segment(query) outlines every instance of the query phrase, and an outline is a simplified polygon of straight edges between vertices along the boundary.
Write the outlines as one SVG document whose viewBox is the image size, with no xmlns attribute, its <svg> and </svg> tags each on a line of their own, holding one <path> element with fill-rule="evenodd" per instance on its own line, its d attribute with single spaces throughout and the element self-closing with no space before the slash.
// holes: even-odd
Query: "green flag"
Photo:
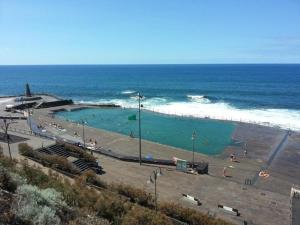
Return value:
<svg viewBox="0 0 300 225">
<path fill-rule="evenodd" d="M 130 115 L 132 116 L 128 116 L 128 120 L 136 120 L 136 115 Z"/>
</svg>

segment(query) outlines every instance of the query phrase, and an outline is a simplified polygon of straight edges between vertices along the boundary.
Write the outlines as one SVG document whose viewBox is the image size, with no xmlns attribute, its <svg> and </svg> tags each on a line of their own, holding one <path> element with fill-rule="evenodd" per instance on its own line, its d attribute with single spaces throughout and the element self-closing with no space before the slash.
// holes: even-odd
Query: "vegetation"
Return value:
<svg viewBox="0 0 300 225">
<path fill-rule="evenodd" d="M 158 212 L 159 213 L 155 213 L 155 211 L 143 208 L 138 206 L 133 206 L 130 211 L 124 216 L 123 220 L 122 225 L 145 225 L 149 224 L 154 225 L 171 225 L 173 224 L 171 220 L 164 215 Z"/>
<path fill-rule="evenodd" d="M 77 154 L 80 157 L 78 158 L 82 158 L 84 159 L 88 162 L 96 162 L 96 158 L 81 148 L 77 146 L 74 146 L 74 145 L 63 142 L 58 142 L 58 144 L 63 145 L 66 150 L 73 153 Z"/>
<path fill-rule="evenodd" d="M 226 222 L 226 221 L 215 218 L 206 214 L 199 213 L 199 212 L 193 209 L 183 207 L 178 204 L 172 203 L 164 203 L 160 205 L 160 211 L 166 215 L 170 217 L 174 218 L 192 225 L 230 225 L 231 223 Z"/>
<path fill-rule="evenodd" d="M 10 176 L 5 168 L 0 168 L 0 188 L 7 191 L 11 192 L 15 192 L 15 191 L 17 187 L 17 185 Z"/>
<path fill-rule="evenodd" d="M 26 143 L 21 143 L 18 145 L 19 153 L 22 155 L 30 157 L 34 157 L 34 153 L 33 148 Z"/>
<path fill-rule="evenodd" d="M 117 193 L 127 197 L 129 198 L 131 202 L 138 203 L 139 205 L 151 208 L 154 208 L 155 204 L 153 196 L 149 193 L 141 189 L 135 188 L 129 185 L 121 184 L 112 184 L 111 186 L 110 184 L 110 189 L 117 192 Z"/>
<path fill-rule="evenodd" d="M 161 203 L 157 212 L 154 211 L 154 199 L 152 195 L 143 190 L 123 184 L 107 184 L 100 179 L 93 171 L 87 171 L 74 179 L 67 178 L 63 178 L 49 168 L 48 175 L 38 167 L 30 166 L 27 161 L 21 162 L 21 166 L 16 166 L 16 161 L 11 161 L 4 156 L 0 156 L 0 212 L 3 216 L 0 220 L 5 221 L 6 224 L 35 224 L 40 225 L 44 224 L 81 225 L 85 225 L 89 224 L 96 225 L 120 224 L 121 225 L 146 225 L 173 224 L 172 218 L 194 225 L 230 225 L 230 223 L 224 221 L 199 212 L 195 210 L 183 207 L 177 204 L 169 203 Z M 25 155 L 37 156 L 30 146 L 22 145 L 19 148 L 21 153 Z M 7 196 L 1 195 L 1 190 L 4 190 L 11 194 Z M 99 187 L 98 190 L 94 188 L 89 187 L 90 184 Z M 52 161 L 47 158 L 47 162 Z"/>
<path fill-rule="evenodd" d="M 18 145 L 19 151 L 20 154 L 25 156 L 33 158 L 39 160 L 44 165 L 59 169 L 73 174 L 79 174 L 79 170 L 74 166 L 65 158 L 60 156 L 54 155 L 50 155 L 33 150 L 33 148 L 27 144 L 26 143 L 22 143 Z"/>
</svg>

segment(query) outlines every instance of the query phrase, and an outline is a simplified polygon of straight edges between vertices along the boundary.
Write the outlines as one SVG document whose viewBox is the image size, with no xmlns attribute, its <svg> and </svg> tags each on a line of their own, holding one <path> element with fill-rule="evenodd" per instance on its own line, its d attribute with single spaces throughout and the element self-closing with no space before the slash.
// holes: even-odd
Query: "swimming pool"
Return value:
<svg viewBox="0 0 300 225">
<path fill-rule="evenodd" d="M 211 155 L 220 154 L 226 147 L 232 143 L 231 136 L 235 128 L 236 124 L 232 122 L 193 118 L 165 115 L 143 110 L 141 113 L 141 124 L 142 138 L 151 141 L 166 145 L 180 148 L 191 151 L 193 146 L 192 139 L 193 130 L 196 132 L 195 145 L 195 151 L 198 152 Z M 136 109 L 108 108 L 101 109 L 84 109 L 73 111 L 62 111 L 56 113 L 56 117 L 75 122 L 83 120 L 87 121 L 87 125 L 95 128 L 99 128 L 110 131 L 128 135 L 132 133 L 134 137 L 138 137 L 138 114 Z M 137 120 L 134 120 L 134 115 L 136 115 Z M 133 117 L 129 119 L 132 115 Z"/>
</svg>

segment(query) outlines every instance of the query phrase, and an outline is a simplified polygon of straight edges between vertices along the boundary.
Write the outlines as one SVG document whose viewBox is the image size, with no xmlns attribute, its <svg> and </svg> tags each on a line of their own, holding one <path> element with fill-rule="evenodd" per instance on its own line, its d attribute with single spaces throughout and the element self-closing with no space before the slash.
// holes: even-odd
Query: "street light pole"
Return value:
<svg viewBox="0 0 300 225">
<path fill-rule="evenodd" d="M 30 112 L 28 104 L 27 103 L 27 107 L 28 121 L 30 129 L 31 134 L 32 132 L 32 128 L 31 121 Z"/>
<path fill-rule="evenodd" d="M 141 107 L 140 100 L 142 97 L 140 94 L 140 92 L 138 92 L 138 98 L 139 110 L 138 109 L 139 116 L 139 161 L 140 165 L 142 164 L 142 160 L 141 147 Z"/>
<path fill-rule="evenodd" d="M 5 119 L 3 119 L 4 127 L 2 127 L 4 131 L 7 142 L 9 152 L 10 158 L 11 161 L 12 159 L 11 151 L 10 147 L 10 143 L 9 141 L 10 137 L 8 133 L 8 129 L 11 122 L 9 122 Z"/>
<path fill-rule="evenodd" d="M 157 171 L 154 171 L 154 176 L 155 190 L 155 210 L 157 213 L 157 187 L 156 189 L 157 185 L 156 187 L 157 173 Z"/>
<path fill-rule="evenodd" d="M 158 211 L 157 202 L 157 180 L 158 176 L 159 176 L 163 175 L 161 171 L 161 168 L 156 168 L 152 173 L 150 176 L 150 180 L 149 180 L 150 182 L 148 183 L 154 183 L 155 188 L 154 192 L 155 196 L 155 209 L 156 213 Z M 152 179 L 152 174 L 153 176 L 154 182 Z"/>
<path fill-rule="evenodd" d="M 192 135 L 193 147 L 193 152 L 192 165 L 192 169 L 194 169 L 194 154 L 195 144 L 196 132 L 194 131 Z"/>
<path fill-rule="evenodd" d="M 83 131 L 82 132 L 83 139 L 83 143 L 84 149 L 86 145 L 85 142 L 85 133 L 84 126 L 85 122 L 86 121 L 82 120 Z"/>
</svg>

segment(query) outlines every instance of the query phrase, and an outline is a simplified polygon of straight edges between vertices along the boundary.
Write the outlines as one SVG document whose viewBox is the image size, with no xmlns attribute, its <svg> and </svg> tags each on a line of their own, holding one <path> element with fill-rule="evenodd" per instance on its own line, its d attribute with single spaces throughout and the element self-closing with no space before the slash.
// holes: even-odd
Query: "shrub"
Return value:
<svg viewBox="0 0 300 225">
<path fill-rule="evenodd" d="M 100 218 L 94 215 L 89 215 L 87 216 L 77 217 L 77 218 L 69 222 L 69 225 L 110 225 L 111 223 L 109 221 L 102 218 Z"/>
<path fill-rule="evenodd" d="M 78 174 L 81 172 L 70 163 L 67 159 L 61 156 L 53 155 L 49 155 L 42 153 L 38 153 L 36 156 L 37 158 L 45 161 L 51 165 L 52 167 L 63 170 L 64 171 L 74 174 Z"/>
<path fill-rule="evenodd" d="M 22 155 L 30 157 L 34 157 L 34 153 L 33 148 L 26 143 L 20 143 L 18 146 L 19 153 Z"/>
<path fill-rule="evenodd" d="M 5 169 L 0 167 L 0 188 L 10 192 L 15 192 L 16 188 L 17 188 L 17 184 L 14 182 L 9 174 Z"/>
<path fill-rule="evenodd" d="M 0 193 L 0 224 L 14 224 L 14 214 L 11 210 L 11 204 L 13 200 L 13 195 L 9 193 L 1 192 Z M 21 224 L 23 223 L 18 223 Z"/>
<path fill-rule="evenodd" d="M 84 172 L 83 175 L 85 178 L 86 183 L 89 183 L 98 187 L 105 188 L 107 188 L 107 184 L 98 177 L 95 172 L 91 170 L 88 170 Z"/>
<path fill-rule="evenodd" d="M 154 208 L 154 199 L 152 195 L 144 190 L 143 189 L 135 188 L 129 185 L 121 184 L 113 184 L 109 187 L 113 190 L 116 191 L 120 194 L 125 196 L 129 198 L 131 202 L 137 203 L 143 206 L 147 207 Z"/>
<path fill-rule="evenodd" d="M 178 204 L 172 203 L 165 203 L 160 205 L 160 211 L 166 215 L 171 217 L 188 223 L 188 224 L 195 225 L 232 225 L 232 223 L 227 222 L 223 220 L 218 219 L 202 213 L 193 209 L 183 207 Z"/>
<path fill-rule="evenodd" d="M 74 153 L 79 155 L 79 157 L 84 159 L 89 162 L 96 162 L 96 158 L 90 154 L 86 152 L 86 151 L 79 147 L 71 144 L 58 142 L 58 144 L 59 144 L 63 145 L 66 150 Z"/>
<path fill-rule="evenodd" d="M 63 202 L 61 194 L 57 192 L 53 189 L 49 189 L 39 190 L 36 186 L 28 185 L 21 185 L 17 190 L 17 199 L 14 208 L 16 215 L 23 220 L 28 221 L 32 221 L 34 225 L 57 224 L 61 224 L 61 219 L 57 215 L 57 211 L 66 204 Z"/>
<path fill-rule="evenodd" d="M 102 193 L 98 198 L 96 203 L 94 206 L 94 210 L 96 211 L 97 215 L 106 219 L 107 219 L 115 224 L 120 224 L 123 215 L 127 212 L 130 207 L 130 204 L 126 203 L 126 201 L 119 196 L 115 195 L 107 194 Z"/>
<path fill-rule="evenodd" d="M 171 220 L 164 215 L 160 213 L 156 213 L 155 211 L 144 208 L 138 206 L 134 206 L 124 217 L 122 223 L 122 225 L 162 225 L 160 224 L 167 225 L 171 225 L 173 224 Z"/>
<path fill-rule="evenodd" d="M 45 187 L 48 183 L 50 179 L 49 178 L 46 174 L 39 170 L 35 168 L 30 167 L 27 163 L 24 162 L 22 165 L 22 169 L 20 171 L 20 175 L 26 178 L 27 182 L 33 185 L 36 185 L 40 187 Z"/>
<path fill-rule="evenodd" d="M 67 159 L 61 156 L 54 155 L 50 155 L 36 151 L 33 150 L 32 147 L 31 147 L 25 143 L 23 143 L 18 145 L 20 154 L 25 156 L 37 159 L 42 161 L 42 164 L 47 166 L 51 166 L 55 168 L 60 169 L 73 174 L 79 174 L 80 172 L 77 168 L 70 163 Z"/>
<path fill-rule="evenodd" d="M 11 160 L 7 156 L 1 155 L 0 156 L 0 165 L 2 165 L 4 167 L 9 169 L 10 170 L 15 170 L 16 161 L 15 159 Z"/>
</svg>

